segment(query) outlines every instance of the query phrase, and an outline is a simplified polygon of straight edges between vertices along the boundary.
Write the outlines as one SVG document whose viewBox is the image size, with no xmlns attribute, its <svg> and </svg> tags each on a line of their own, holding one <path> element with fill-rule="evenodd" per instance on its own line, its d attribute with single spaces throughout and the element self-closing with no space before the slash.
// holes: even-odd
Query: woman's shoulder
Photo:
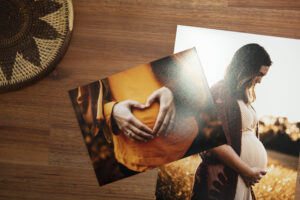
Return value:
<svg viewBox="0 0 300 200">
<path fill-rule="evenodd" d="M 227 91 L 228 93 L 228 87 L 225 82 L 226 81 L 222 80 L 220 81 L 215 84 L 210 88 L 210 92 L 211 92 L 213 97 L 221 97 L 225 95 L 226 93 Z"/>
</svg>

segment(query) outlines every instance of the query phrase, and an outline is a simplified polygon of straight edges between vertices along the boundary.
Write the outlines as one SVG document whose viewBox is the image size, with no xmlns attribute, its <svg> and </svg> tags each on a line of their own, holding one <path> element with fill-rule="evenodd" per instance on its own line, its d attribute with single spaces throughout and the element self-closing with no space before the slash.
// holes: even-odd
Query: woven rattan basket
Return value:
<svg viewBox="0 0 300 200">
<path fill-rule="evenodd" d="M 32 83 L 48 74 L 55 67 L 66 51 L 70 40 L 73 27 L 73 6 L 71 0 L 0 0 L 0 93 L 16 89 Z"/>
</svg>

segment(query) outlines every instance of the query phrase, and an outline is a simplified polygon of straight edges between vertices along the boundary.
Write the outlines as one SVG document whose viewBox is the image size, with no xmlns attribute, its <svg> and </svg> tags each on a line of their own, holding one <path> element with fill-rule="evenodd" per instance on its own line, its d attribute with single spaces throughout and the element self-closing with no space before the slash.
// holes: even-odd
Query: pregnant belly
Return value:
<svg viewBox="0 0 300 200">
<path fill-rule="evenodd" d="M 243 132 L 242 135 L 241 154 L 241 159 L 246 162 L 249 166 L 254 167 L 256 167 L 264 169 L 267 167 L 267 153 L 263 145 L 255 135 L 253 132 Z"/>
<path fill-rule="evenodd" d="M 133 141 L 126 136 L 122 132 L 118 135 L 113 135 L 114 149 L 115 156 L 118 162 L 124 165 L 128 168 L 132 170 L 141 172 L 146 170 L 151 169 L 176 160 L 180 159 L 186 152 L 194 140 L 198 132 L 198 127 L 197 123 L 193 117 L 182 117 L 179 112 L 176 116 L 173 130 L 166 136 L 157 136 L 153 139 L 146 142 L 137 142 Z M 141 110 L 137 109 L 133 109 L 132 112 L 135 117 L 143 123 L 151 128 L 154 126 L 159 110 L 159 103 L 153 103 L 149 108 Z"/>
</svg>

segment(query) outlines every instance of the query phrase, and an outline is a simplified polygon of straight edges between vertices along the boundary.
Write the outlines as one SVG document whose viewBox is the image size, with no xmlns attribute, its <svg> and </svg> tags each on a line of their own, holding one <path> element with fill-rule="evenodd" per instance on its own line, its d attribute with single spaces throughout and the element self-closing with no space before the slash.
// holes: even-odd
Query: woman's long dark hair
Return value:
<svg viewBox="0 0 300 200">
<path fill-rule="evenodd" d="M 251 43 L 243 46 L 237 50 L 233 57 L 231 62 L 227 68 L 225 74 L 224 79 L 230 88 L 233 95 L 236 99 L 242 99 L 245 103 L 249 103 L 250 99 L 253 101 L 255 100 L 254 83 L 254 79 L 258 74 L 262 66 L 271 66 L 272 62 L 269 55 L 263 47 L 255 43 Z"/>
</svg>

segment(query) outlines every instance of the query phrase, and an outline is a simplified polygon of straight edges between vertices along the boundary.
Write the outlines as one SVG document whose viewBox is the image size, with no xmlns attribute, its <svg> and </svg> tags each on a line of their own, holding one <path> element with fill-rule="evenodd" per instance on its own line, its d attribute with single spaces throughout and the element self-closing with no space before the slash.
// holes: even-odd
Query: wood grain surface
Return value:
<svg viewBox="0 0 300 200">
<path fill-rule="evenodd" d="M 162 0 L 158 1 L 136 0 L 73 0 L 75 17 L 73 34 L 70 46 L 66 54 L 55 70 L 47 77 L 35 84 L 20 90 L 0 95 L 0 199 L 113 199 L 154 199 L 157 174 L 157 169 L 98 188 L 97 181 L 84 143 L 80 131 L 67 91 L 74 88 L 172 53 L 173 49 L 177 24 L 261 34 L 294 38 L 300 39 L 300 5 L 298 0 L 247 0 L 242 2 L 238 0 Z M 296 199 L 300 199 L 300 180 L 298 175 Z"/>
</svg>

